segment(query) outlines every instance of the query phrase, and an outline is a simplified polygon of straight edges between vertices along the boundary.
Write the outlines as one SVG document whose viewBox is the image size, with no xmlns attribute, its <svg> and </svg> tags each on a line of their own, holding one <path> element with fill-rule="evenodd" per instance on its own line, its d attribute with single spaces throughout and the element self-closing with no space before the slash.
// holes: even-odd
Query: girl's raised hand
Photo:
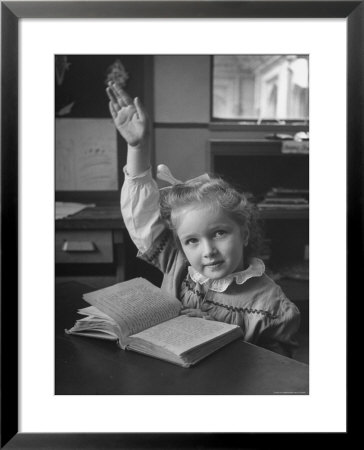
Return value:
<svg viewBox="0 0 364 450">
<path fill-rule="evenodd" d="M 130 146 L 138 146 L 144 139 L 148 132 L 149 120 L 146 112 L 139 98 L 132 99 L 119 85 L 110 82 L 106 90 L 108 96 L 110 101 L 109 106 L 110 112 L 116 127 L 122 136 Z"/>
</svg>

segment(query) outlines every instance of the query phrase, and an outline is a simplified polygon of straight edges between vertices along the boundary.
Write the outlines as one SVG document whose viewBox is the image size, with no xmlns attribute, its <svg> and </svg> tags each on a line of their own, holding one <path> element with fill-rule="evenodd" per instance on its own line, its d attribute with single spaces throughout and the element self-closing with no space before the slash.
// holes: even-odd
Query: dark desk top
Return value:
<svg viewBox="0 0 364 450">
<path fill-rule="evenodd" d="M 196 394 L 223 395 L 288 394 L 308 394 L 308 366 L 302 363 L 239 340 L 230 344 L 188 369 L 130 351 L 122 351 L 115 343 L 83 337 L 66 335 L 63 329 L 71 327 L 79 316 L 76 312 L 78 308 L 88 305 L 82 300 L 82 294 L 93 290 L 85 285 L 75 282 L 68 282 L 56 286 L 56 327 L 55 349 L 56 353 L 55 370 L 55 394 L 115 395 L 122 394 L 132 395 L 145 394 L 189 395 Z"/>
<path fill-rule="evenodd" d="M 81 211 L 75 214 L 62 219 L 59 219 L 54 222 L 57 230 L 87 229 L 118 229 L 125 228 L 120 209 L 120 207 L 117 203 L 116 205 L 100 205 L 93 207 L 88 207 Z"/>
</svg>

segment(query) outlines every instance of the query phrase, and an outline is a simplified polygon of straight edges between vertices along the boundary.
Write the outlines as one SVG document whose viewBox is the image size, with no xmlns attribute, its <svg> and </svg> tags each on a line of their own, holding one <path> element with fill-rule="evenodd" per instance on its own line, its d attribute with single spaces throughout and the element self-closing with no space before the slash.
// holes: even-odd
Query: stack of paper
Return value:
<svg viewBox="0 0 364 450">
<path fill-rule="evenodd" d="M 88 207 L 93 207 L 96 205 L 94 204 L 83 204 L 79 203 L 61 202 L 56 202 L 55 213 L 55 219 L 61 219 L 71 215 L 75 214 Z"/>
</svg>

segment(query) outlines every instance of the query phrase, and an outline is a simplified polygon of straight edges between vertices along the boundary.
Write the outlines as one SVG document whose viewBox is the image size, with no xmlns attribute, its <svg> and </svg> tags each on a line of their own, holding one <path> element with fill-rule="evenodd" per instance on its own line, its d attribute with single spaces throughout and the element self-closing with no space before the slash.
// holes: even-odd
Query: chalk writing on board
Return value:
<svg viewBox="0 0 364 450">
<path fill-rule="evenodd" d="M 109 119 L 56 119 L 56 191 L 95 191 L 118 190 L 117 147 L 117 137 L 114 123 Z"/>
</svg>

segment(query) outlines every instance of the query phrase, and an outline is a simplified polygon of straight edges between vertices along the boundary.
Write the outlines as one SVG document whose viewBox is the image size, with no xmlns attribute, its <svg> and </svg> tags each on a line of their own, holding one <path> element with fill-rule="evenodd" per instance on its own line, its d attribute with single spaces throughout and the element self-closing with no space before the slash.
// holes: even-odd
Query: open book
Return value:
<svg viewBox="0 0 364 450">
<path fill-rule="evenodd" d="M 84 317 L 77 321 L 71 329 L 65 331 L 69 334 L 112 340 L 116 341 L 123 350 L 128 349 L 171 362 L 185 367 L 189 367 L 242 335 L 242 331 L 239 326 L 225 323 L 180 315 L 181 307 L 181 302 L 143 278 L 137 278 L 120 283 L 83 295 L 84 300 L 92 305 L 77 311 Z"/>
</svg>

